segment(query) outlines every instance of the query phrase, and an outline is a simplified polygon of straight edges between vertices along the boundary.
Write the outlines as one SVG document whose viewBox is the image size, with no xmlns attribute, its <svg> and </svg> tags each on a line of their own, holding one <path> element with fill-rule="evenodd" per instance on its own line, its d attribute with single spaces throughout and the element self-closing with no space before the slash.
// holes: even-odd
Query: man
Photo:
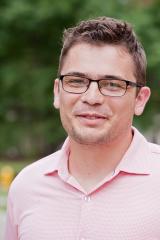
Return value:
<svg viewBox="0 0 160 240">
<path fill-rule="evenodd" d="M 8 209 L 6 233 L 6 240 L 38 240 L 42 239 L 49 240 L 55 239 L 60 240 L 108 240 L 153 240 L 160 239 L 160 146 L 149 143 L 132 125 L 133 115 L 141 115 L 150 96 L 150 90 L 146 85 L 146 58 L 145 53 L 130 25 L 119 20 L 103 17 L 82 22 L 78 25 L 65 31 L 62 51 L 60 56 L 59 73 L 54 85 L 54 106 L 59 109 L 62 123 L 68 137 L 61 150 L 25 168 L 14 181 L 10 189 L 8 200 Z"/>
</svg>

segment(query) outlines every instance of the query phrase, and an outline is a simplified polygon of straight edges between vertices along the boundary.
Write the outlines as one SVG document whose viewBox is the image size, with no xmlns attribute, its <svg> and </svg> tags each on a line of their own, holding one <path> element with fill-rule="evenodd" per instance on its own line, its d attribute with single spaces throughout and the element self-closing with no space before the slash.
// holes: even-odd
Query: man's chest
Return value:
<svg viewBox="0 0 160 240">
<path fill-rule="evenodd" d="M 96 191 L 88 195 L 85 194 L 76 190 L 71 191 L 72 187 L 62 194 L 61 191 L 55 191 L 51 192 L 49 197 L 43 193 L 38 193 L 36 204 L 32 204 L 20 213 L 19 220 L 19 240 L 32 240 L 39 239 L 51 240 L 55 239 L 62 240 L 111 240 L 153 240 L 160 239 L 160 209 L 158 205 L 160 201 L 160 197 L 158 193 L 155 189 L 144 189 L 144 183 L 139 181 L 139 185 L 134 184 L 131 182 L 129 186 L 119 182 L 119 184 L 106 184 Z"/>
</svg>

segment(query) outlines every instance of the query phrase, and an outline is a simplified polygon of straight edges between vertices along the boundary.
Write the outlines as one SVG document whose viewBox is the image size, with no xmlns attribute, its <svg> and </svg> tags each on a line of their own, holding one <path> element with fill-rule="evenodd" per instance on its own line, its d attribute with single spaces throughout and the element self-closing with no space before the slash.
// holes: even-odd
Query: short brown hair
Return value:
<svg viewBox="0 0 160 240">
<path fill-rule="evenodd" d="M 109 44 L 116 45 L 120 45 L 125 47 L 125 48 L 131 56 L 133 60 L 135 68 L 134 73 L 137 83 L 144 85 L 146 84 L 146 66 L 147 64 L 145 52 L 141 44 L 138 40 L 134 31 L 133 30 L 131 25 L 127 22 L 107 17 L 100 17 L 98 18 L 80 22 L 76 27 L 65 29 L 63 36 L 63 46 L 61 52 L 59 64 L 59 73 L 60 73 L 65 57 L 71 47 L 78 43 L 84 42 L 95 45 Z"/>
</svg>

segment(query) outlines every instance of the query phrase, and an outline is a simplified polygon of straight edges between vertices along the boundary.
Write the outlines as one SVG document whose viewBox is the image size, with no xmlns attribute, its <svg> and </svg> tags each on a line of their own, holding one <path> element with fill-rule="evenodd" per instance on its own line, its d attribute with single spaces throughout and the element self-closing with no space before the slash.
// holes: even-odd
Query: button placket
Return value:
<svg viewBox="0 0 160 240">
<path fill-rule="evenodd" d="M 80 238 L 80 240 L 90 240 L 92 239 L 86 238 Z"/>
<path fill-rule="evenodd" d="M 87 202 L 90 202 L 91 201 L 91 197 L 88 195 L 84 195 L 83 199 Z"/>
<path fill-rule="evenodd" d="M 88 224 L 90 223 L 91 209 L 91 196 L 88 194 L 83 194 L 81 197 L 82 201 L 81 210 L 81 217 L 80 221 L 79 230 L 78 239 L 81 240 L 90 240 L 92 239 L 88 238 L 88 226 L 89 228 Z"/>
</svg>

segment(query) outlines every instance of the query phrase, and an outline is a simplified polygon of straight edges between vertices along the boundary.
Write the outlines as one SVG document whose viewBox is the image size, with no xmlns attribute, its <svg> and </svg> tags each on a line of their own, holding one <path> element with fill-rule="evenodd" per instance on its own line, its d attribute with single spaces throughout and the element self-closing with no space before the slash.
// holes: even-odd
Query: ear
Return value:
<svg viewBox="0 0 160 240">
<path fill-rule="evenodd" d="M 53 106 L 57 109 L 59 109 L 59 104 L 60 106 L 59 99 L 59 80 L 57 79 L 55 79 L 54 84 L 54 97 Z"/>
<path fill-rule="evenodd" d="M 148 101 L 150 97 L 151 92 L 149 87 L 142 87 L 139 92 L 136 98 L 135 107 L 135 115 L 139 116 L 140 115 L 142 114 L 145 108 L 145 106 Z"/>
</svg>

